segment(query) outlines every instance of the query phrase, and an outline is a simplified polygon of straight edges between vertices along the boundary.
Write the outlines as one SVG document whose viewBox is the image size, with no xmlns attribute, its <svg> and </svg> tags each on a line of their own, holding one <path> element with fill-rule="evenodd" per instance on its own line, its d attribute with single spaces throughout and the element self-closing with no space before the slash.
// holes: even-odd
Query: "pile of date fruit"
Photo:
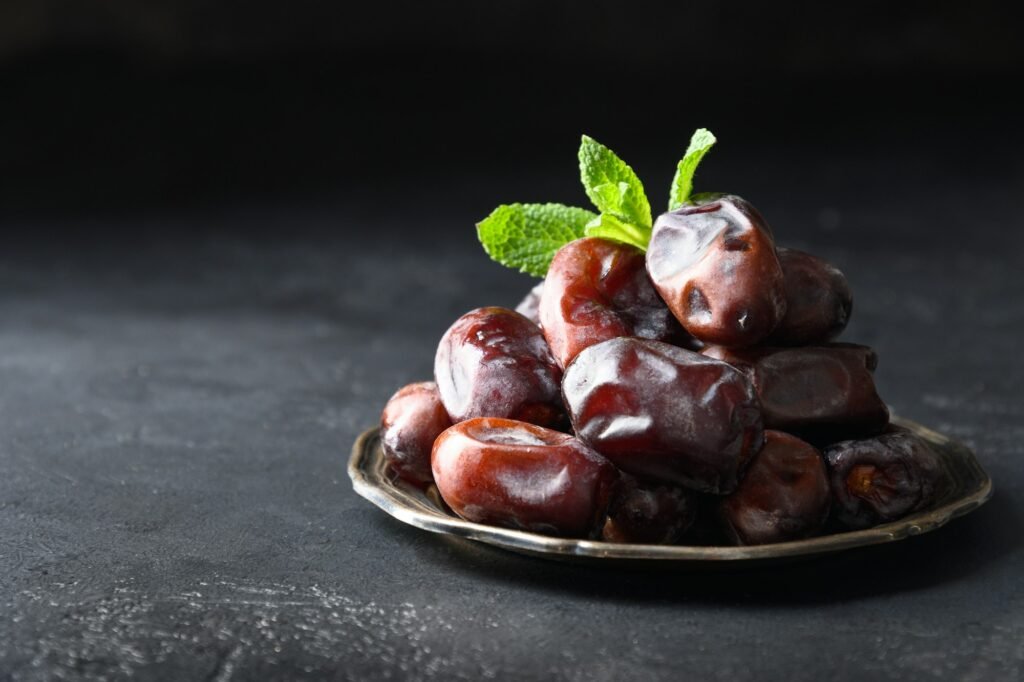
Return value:
<svg viewBox="0 0 1024 682">
<path fill-rule="evenodd" d="M 877 355 L 870 347 L 834 341 L 850 321 L 853 294 L 842 272 L 812 254 L 777 246 L 767 222 L 749 202 L 730 194 L 691 194 L 693 170 L 715 137 L 699 130 L 678 169 L 671 210 L 652 220 L 642 187 L 630 168 L 609 150 L 587 137 L 579 155 L 584 185 L 602 215 L 555 205 L 508 205 L 491 215 L 514 241 L 533 232 L 550 238 L 545 221 L 562 215 L 566 234 L 540 266 L 517 261 L 486 220 L 479 228 L 481 241 L 495 259 L 545 277 L 515 309 L 484 306 L 456 319 L 441 340 L 435 356 L 435 381 L 406 385 L 391 398 L 382 414 L 381 444 L 390 472 L 408 485 L 436 489 L 447 508 L 465 520 L 555 536 L 598 539 L 615 543 L 749 545 L 789 541 L 887 523 L 933 505 L 945 483 L 940 459 L 924 439 L 889 422 L 889 412 L 873 384 Z M 625 226 L 617 233 L 599 229 L 601 225 Z"/>
</svg>

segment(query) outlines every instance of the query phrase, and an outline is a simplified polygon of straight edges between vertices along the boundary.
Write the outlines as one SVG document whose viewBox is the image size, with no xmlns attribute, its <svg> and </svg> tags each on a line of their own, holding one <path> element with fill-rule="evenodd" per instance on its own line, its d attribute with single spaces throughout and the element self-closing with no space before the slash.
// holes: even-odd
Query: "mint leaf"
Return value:
<svg viewBox="0 0 1024 682">
<path fill-rule="evenodd" d="M 585 226 L 596 217 L 592 211 L 553 203 L 541 204 L 516 204 L 500 205 L 486 218 L 477 224 L 478 237 L 485 250 L 492 259 L 508 267 L 539 277 L 544 277 L 555 253 L 568 242 L 583 237 Z"/>
<path fill-rule="evenodd" d="M 614 215 L 604 213 L 587 223 L 585 231 L 587 237 L 599 237 L 632 245 L 646 251 L 651 235 L 651 228 L 640 228 L 634 225 L 623 222 Z"/>
<path fill-rule="evenodd" d="M 690 197 L 693 187 L 693 177 L 697 167 L 704 156 L 717 141 L 714 135 L 706 129 L 700 128 L 693 135 L 686 153 L 678 163 L 676 173 L 673 179 L 670 192 L 669 210 L 675 210 L 682 206 Z"/>
<path fill-rule="evenodd" d="M 584 134 L 578 154 L 580 166 L 581 179 L 588 197 L 603 214 L 612 214 L 623 222 L 630 223 L 642 228 L 650 228 L 652 223 L 650 205 L 644 191 L 643 185 L 633 170 L 611 150 Z"/>
</svg>

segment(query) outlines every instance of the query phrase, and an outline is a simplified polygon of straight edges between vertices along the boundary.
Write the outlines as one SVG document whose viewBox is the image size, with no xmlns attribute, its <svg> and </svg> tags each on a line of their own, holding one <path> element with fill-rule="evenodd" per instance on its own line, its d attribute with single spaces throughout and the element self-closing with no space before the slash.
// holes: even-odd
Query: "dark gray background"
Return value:
<svg viewBox="0 0 1024 682">
<path fill-rule="evenodd" d="M 91 23 L 53 3 L 28 5 L 1 22 L 0 248 L 0 679 L 607 679 L 1020 679 L 1024 665 L 1022 510 L 1024 471 L 1021 335 L 1024 331 L 1024 145 L 1019 127 L 1020 40 L 998 40 L 1011 24 L 993 2 L 966 13 L 938 2 L 828 10 L 796 2 L 769 13 L 741 4 L 699 16 L 672 9 L 624 18 L 611 2 L 584 22 L 579 4 L 527 3 L 517 11 L 460 7 L 429 16 L 385 3 L 355 11 L 298 9 L 282 18 L 257 1 L 249 13 L 184 2 L 154 3 L 156 18 L 116 2 Z M 590 132 L 634 163 L 658 207 L 690 132 L 704 124 L 722 139 L 698 175 L 698 188 L 737 191 L 762 208 L 783 244 L 815 250 L 845 269 L 857 296 L 848 338 L 879 349 L 879 389 L 896 411 L 970 443 L 997 484 L 993 502 L 939 532 L 900 543 L 792 565 L 721 573 L 643 572 L 554 564 L 446 540 L 396 523 L 354 494 L 343 471 L 350 445 L 400 384 L 429 377 L 436 340 L 456 316 L 477 305 L 514 304 L 531 281 L 491 263 L 475 242 L 473 224 L 498 203 L 514 200 L 586 201 L 575 180 L 578 133 Z M 596 72 L 581 55 L 628 29 L 643 43 Z M 566 46 L 509 51 L 523 34 L 565 37 Z"/>
<path fill-rule="evenodd" d="M 1020 498 L 1024 481 L 1020 341 L 1024 320 L 1018 172 L 985 188 L 941 178 L 915 158 L 859 163 L 875 200 L 864 202 L 827 181 L 832 163 L 856 163 L 846 159 L 782 163 L 770 183 L 750 183 L 783 242 L 813 248 L 844 267 L 859 297 L 848 338 L 873 344 L 880 350 L 879 387 L 897 411 L 969 442 L 997 483 L 991 504 L 932 536 L 816 561 L 748 572 L 647 574 L 560 565 L 452 543 L 393 521 L 352 493 L 343 468 L 350 444 L 400 384 L 429 376 L 435 341 L 454 316 L 478 304 L 512 304 L 530 282 L 489 262 L 472 239 L 473 211 L 421 196 L 417 230 L 399 241 L 371 236 L 393 233 L 407 208 L 358 201 L 236 207 L 161 215 L 127 215 L 81 226 L 90 236 L 53 236 L 51 223 L 9 222 L 32 236 L 0 257 L 0 454 L 4 473 L 0 486 L 0 672 L 17 680 L 139 674 L 155 678 L 288 678 L 304 677 L 446 679 L 623 678 L 789 679 L 1019 679 L 1024 661 L 1024 632 Z M 96 246 L 95 231 L 113 224 L 134 229 L 115 246 Z M 448 223 L 463 226 L 456 237 L 437 239 Z M 338 225 L 359 225 L 360 238 L 340 235 Z M 880 192 L 890 182 L 902 185 L 898 194 Z M 808 199 L 794 204 L 792 186 Z"/>
</svg>

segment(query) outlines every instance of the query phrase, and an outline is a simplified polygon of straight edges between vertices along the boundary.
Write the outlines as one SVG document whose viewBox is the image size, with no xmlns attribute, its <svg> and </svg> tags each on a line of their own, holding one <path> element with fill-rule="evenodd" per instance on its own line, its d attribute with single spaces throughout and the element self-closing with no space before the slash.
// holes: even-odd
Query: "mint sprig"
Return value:
<svg viewBox="0 0 1024 682">
<path fill-rule="evenodd" d="M 697 167 L 705 155 L 717 141 L 714 135 L 706 129 L 702 128 L 694 132 L 687 150 L 682 159 L 678 163 L 676 172 L 671 185 L 669 202 L 668 206 L 670 211 L 678 209 L 689 199 L 693 189 L 693 177 Z"/>
<path fill-rule="evenodd" d="M 632 224 L 623 222 L 613 214 L 604 213 L 591 220 L 585 227 L 586 237 L 599 237 L 629 244 L 645 251 L 650 240 L 651 232 L 649 228 L 640 228 Z"/>
<path fill-rule="evenodd" d="M 586 194 L 601 213 L 614 215 L 622 221 L 648 230 L 652 224 L 650 205 L 641 182 L 631 167 L 612 151 L 589 136 L 583 135 L 578 154 L 581 178 Z"/>
<path fill-rule="evenodd" d="M 607 147 L 584 134 L 578 153 L 580 176 L 586 193 L 601 215 L 585 209 L 550 203 L 542 204 L 520 203 L 501 205 L 477 225 L 478 238 L 490 257 L 508 267 L 543 278 L 555 253 L 566 244 L 587 235 L 626 243 L 645 251 L 651 237 L 652 223 L 651 208 L 642 183 L 632 168 Z M 695 168 L 716 140 L 709 130 L 700 129 L 695 132 L 685 155 L 679 162 L 671 187 L 669 206 L 673 211 L 691 197 Z"/>
<path fill-rule="evenodd" d="M 508 267 L 539 277 L 544 277 L 555 253 L 567 243 L 584 236 L 586 225 L 598 216 L 587 210 L 553 203 L 539 204 L 528 204 L 517 203 L 499 206 L 486 218 L 477 225 L 478 237 L 485 250 L 492 259 Z"/>
</svg>

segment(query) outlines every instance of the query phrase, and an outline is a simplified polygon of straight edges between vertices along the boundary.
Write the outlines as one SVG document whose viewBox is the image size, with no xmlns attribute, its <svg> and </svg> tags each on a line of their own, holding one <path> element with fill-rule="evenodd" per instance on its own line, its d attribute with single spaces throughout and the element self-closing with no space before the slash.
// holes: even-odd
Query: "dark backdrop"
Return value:
<svg viewBox="0 0 1024 682">
<path fill-rule="evenodd" d="M 1021 108 L 1014 102 L 1024 74 L 1024 47 L 1010 3 L 904 2 L 541 2 L 211 3 L 194 0 L 78 2 L 17 0 L 0 4 L 0 205 L 3 211 L 117 210 L 358 193 L 369 201 L 403 199 L 430 211 L 430 202 L 467 201 L 478 214 L 502 199 L 582 200 L 575 184 L 574 153 L 581 131 L 606 142 L 638 167 L 658 205 L 673 166 L 695 126 L 710 126 L 722 141 L 706 182 L 730 181 L 729 189 L 758 195 L 760 175 L 777 174 L 796 153 L 803 161 L 791 172 L 832 173 L 837 182 L 867 183 L 866 190 L 894 190 L 903 172 L 884 165 L 894 149 L 908 151 L 925 172 L 1004 177 L 1019 170 Z M 828 160 L 851 154 L 878 161 L 877 182 L 825 167 Z M 490 192 L 452 197 L 444 189 L 466 180 L 488 184 Z M 758 160 L 757 169 L 736 170 L 741 155 Z M 516 182 L 523 195 L 505 196 L 496 188 Z"/>
<path fill-rule="evenodd" d="M 0 0 L 0 679 L 483 679 L 914 680 L 1020 680 L 1024 664 L 1024 410 L 1020 339 L 1024 336 L 1024 139 L 1020 104 L 1024 46 L 1010 3 L 896 2 L 324 2 L 168 0 Z M 400 385 L 429 377 L 437 340 L 456 316 L 481 305 L 514 305 L 533 281 L 490 262 L 473 238 L 473 224 L 502 201 L 584 201 L 574 159 L 581 131 L 609 144 L 637 168 L 656 208 L 663 206 L 674 165 L 695 126 L 711 127 L 721 139 L 696 176 L 698 189 L 739 192 L 763 210 L 781 244 L 815 251 L 844 269 L 857 298 L 846 339 L 878 349 L 878 390 L 895 411 L 968 443 L 996 483 L 993 502 L 935 534 L 804 563 L 731 572 L 645 572 L 558 564 L 455 543 L 406 527 L 355 495 L 343 470 L 349 447 Z"/>
</svg>

